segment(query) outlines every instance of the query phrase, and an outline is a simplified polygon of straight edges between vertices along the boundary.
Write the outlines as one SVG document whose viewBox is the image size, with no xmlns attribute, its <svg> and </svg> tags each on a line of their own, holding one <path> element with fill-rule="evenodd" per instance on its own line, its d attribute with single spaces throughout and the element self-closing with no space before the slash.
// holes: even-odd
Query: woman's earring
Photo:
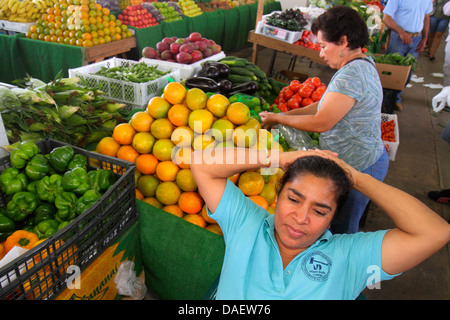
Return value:
<svg viewBox="0 0 450 320">
<path fill-rule="evenodd" d="M 339 55 L 340 58 L 343 58 L 344 57 L 344 53 L 341 51 Z"/>
</svg>

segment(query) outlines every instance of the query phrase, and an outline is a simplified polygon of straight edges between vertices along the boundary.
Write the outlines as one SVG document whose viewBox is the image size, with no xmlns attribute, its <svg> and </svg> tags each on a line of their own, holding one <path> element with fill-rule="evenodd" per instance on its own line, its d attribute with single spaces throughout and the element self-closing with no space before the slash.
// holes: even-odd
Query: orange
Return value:
<svg viewBox="0 0 450 320">
<path fill-rule="evenodd" d="M 120 148 L 120 144 L 112 137 L 104 137 L 98 143 L 96 148 L 98 152 L 104 155 L 110 156 L 112 157 L 116 157 L 118 149 Z"/>
<path fill-rule="evenodd" d="M 257 119 L 250 117 L 248 121 L 245 124 L 247 127 L 252 128 L 259 134 L 261 128 L 261 124 Z"/>
<path fill-rule="evenodd" d="M 208 99 L 207 96 L 201 89 L 197 88 L 193 88 L 188 91 L 187 91 L 185 100 L 186 104 L 187 107 L 191 110 L 193 110 L 202 109 L 206 107 L 206 103 Z"/>
<path fill-rule="evenodd" d="M 143 200 L 144 198 L 143 194 L 136 188 L 135 190 L 136 194 L 136 198 L 140 200 Z"/>
<path fill-rule="evenodd" d="M 145 196 L 143 197 L 154 197 L 156 192 L 156 188 L 159 186 L 160 182 L 156 176 L 152 175 L 143 175 L 139 178 L 137 187 L 140 192 Z"/>
<path fill-rule="evenodd" d="M 158 160 L 154 155 L 150 154 L 140 154 L 136 159 L 136 170 L 141 173 L 145 175 L 155 174 L 156 170 L 156 166 L 157 166 L 159 162 Z"/>
<path fill-rule="evenodd" d="M 235 184 L 237 184 L 240 174 L 241 173 L 237 173 L 232 176 L 227 178 L 229 179 Z"/>
<path fill-rule="evenodd" d="M 169 139 L 160 139 L 155 142 L 155 143 L 153 147 L 152 154 L 160 161 L 162 161 L 171 160 L 172 156 L 172 151 L 175 146 L 173 142 Z"/>
<path fill-rule="evenodd" d="M 146 132 L 150 131 L 150 127 L 153 121 L 153 119 L 151 115 L 147 112 L 143 111 L 139 111 L 135 113 L 134 113 L 129 122 L 134 129 L 138 132 Z"/>
<path fill-rule="evenodd" d="M 234 129 L 232 137 L 233 139 L 234 144 L 238 147 L 242 147 L 249 148 L 253 146 L 257 143 L 257 134 L 255 130 L 251 128 L 246 127 L 245 125 L 241 125 Z"/>
<path fill-rule="evenodd" d="M 163 92 L 164 97 L 169 103 L 173 105 L 182 103 L 186 96 L 186 92 L 187 92 L 186 88 L 181 84 L 177 82 L 170 82 L 164 87 Z"/>
<path fill-rule="evenodd" d="M 178 205 L 172 204 L 174 205 L 168 205 L 163 207 L 162 210 L 172 214 L 178 217 L 182 218 L 184 215 L 183 211 L 180 209 Z"/>
<path fill-rule="evenodd" d="M 183 219 L 198 226 L 202 228 L 206 228 L 207 224 L 206 222 L 200 215 L 196 214 L 188 214 L 184 216 Z"/>
<path fill-rule="evenodd" d="M 249 200 L 250 199 L 256 204 L 262 207 L 263 209 L 268 210 L 268 206 L 269 207 L 266 199 L 259 195 L 251 195 L 253 196 L 249 196 Z"/>
<path fill-rule="evenodd" d="M 163 205 L 155 198 L 157 197 L 144 197 L 143 201 L 155 207 L 162 209 L 163 207 Z"/>
<path fill-rule="evenodd" d="M 134 136 L 136 133 L 135 129 L 129 124 L 127 123 L 121 123 L 116 126 L 113 131 L 113 137 L 119 144 L 124 145 L 129 145 L 132 143 Z"/>
<path fill-rule="evenodd" d="M 205 220 L 208 223 L 212 224 L 216 224 L 217 222 L 217 221 L 211 218 L 207 213 L 207 208 L 206 204 L 204 204 L 201 211 L 201 215 Z"/>
<path fill-rule="evenodd" d="M 258 195 L 265 199 L 269 205 L 273 202 L 277 195 L 275 185 L 272 183 L 266 183 L 263 188 L 262 192 Z"/>
<path fill-rule="evenodd" d="M 160 202 L 164 205 L 170 205 L 175 204 L 177 203 L 181 193 L 181 191 L 175 182 L 169 181 L 164 181 L 166 182 L 161 182 L 157 187 L 155 193 L 155 195 L 159 202 Z"/>
<path fill-rule="evenodd" d="M 186 169 L 190 168 L 191 159 L 191 155 L 193 151 L 193 147 L 184 147 L 182 148 L 176 148 L 173 157 L 172 161 L 177 164 L 180 168 L 181 169 Z"/>
<path fill-rule="evenodd" d="M 151 125 L 151 134 L 157 139 L 166 139 L 170 138 L 174 129 L 173 125 L 172 124 L 168 119 L 164 118 L 160 118 L 153 121 Z"/>
<path fill-rule="evenodd" d="M 179 104 L 175 104 L 169 109 L 168 114 L 168 118 L 171 123 L 175 126 L 186 126 L 188 123 L 188 117 L 190 113 L 190 111 L 185 105 Z"/>
<path fill-rule="evenodd" d="M 167 118 L 167 116 L 168 112 L 171 107 L 171 104 L 165 99 L 161 97 L 152 97 L 148 103 L 147 107 L 147 111 L 152 117 L 156 119 L 163 118 Z M 106 35 L 105 38 L 106 40 Z"/>
<path fill-rule="evenodd" d="M 237 125 L 241 125 L 245 123 L 249 120 L 250 116 L 250 111 L 248 107 L 244 104 L 240 102 L 236 102 L 231 104 L 230 105 L 227 109 L 226 114 L 227 118 L 234 124 Z"/>
<path fill-rule="evenodd" d="M 156 171 L 155 173 L 157 178 L 158 178 L 162 181 L 175 181 L 176 179 L 177 174 L 180 170 L 178 166 L 170 160 L 166 160 L 168 161 L 163 161 L 158 163 L 156 167 Z"/>
<path fill-rule="evenodd" d="M 191 191 L 186 191 L 181 193 L 178 200 L 178 204 L 182 211 L 188 214 L 194 214 L 199 213 L 202 209 L 204 202 L 202 198 L 197 192 Z"/>
<path fill-rule="evenodd" d="M 211 128 L 214 120 L 214 117 L 212 113 L 205 109 L 197 109 L 193 111 L 189 114 L 188 120 L 188 124 L 191 129 L 196 133 L 204 133 L 209 129 Z"/>
<path fill-rule="evenodd" d="M 136 162 L 136 158 L 140 155 L 139 154 L 132 146 L 128 145 L 123 145 L 118 149 L 116 157 L 120 159 L 135 163 Z"/>
<path fill-rule="evenodd" d="M 255 171 L 248 171 L 241 173 L 241 174 L 238 181 L 238 186 L 244 194 L 248 196 L 255 195 L 259 195 L 262 191 L 264 187 L 264 179 L 260 173 Z"/>
<path fill-rule="evenodd" d="M 258 132 L 258 137 L 256 142 L 252 147 L 252 148 L 261 149 L 259 150 L 271 149 L 271 147 L 273 140 L 272 134 L 267 130 L 265 129 L 260 129 Z M 246 123 L 245 126 L 247 126 Z"/>
<path fill-rule="evenodd" d="M 178 170 L 175 181 L 178 186 L 179 186 L 181 190 L 186 191 L 195 191 L 197 188 L 197 184 L 195 180 L 191 170 L 189 169 L 183 169 L 179 171 Z"/>
<path fill-rule="evenodd" d="M 177 128 L 172 132 L 171 136 L 171 140 L 176 146 L 180 148 L 185 147 L 190 147 L 192 144 L 194 140 L 194 132 L 190 127 L 186 126 L 181 126 Z"/>
<path fill-rule="evenodd" d="M 217 145 L 216 144 L 215 138 L 209 135 L 198 135 L 194 138 L 193 145 L 193 149 L 196 150 L 202 150 L 206 149 L 213 148 Z"/>
<path fill-rule="evenodd" d="M 223 233 L 219 225 L 217 224 L 211 224 L 207 226 L 206 229 L 221 236 L 223 236 Z"/>
<path fill-rule="evenodd" d="M 211 130 L 212 134 L 214 137 L 216 141 L 221 142 L 232 139 L 232 133 L 233 135 L 234 124 L 230 121 L 226 119 L 217 119 L 212 125 Z"/>
<path fill-rule="evenodd" d="M 206 105 L 206 108 L 215 116 L 219 118 L 224 116 L 226 115 L 226 111 L 228 107 L 230 104 L 229 100 L 223 95 L 221 94 L 214 94 L 208 98 Z"/>
<path fill-rule="evenodd" d="M 156 140 L 151 133 L 147 132 L 137 132 L 134 136 L 132 141 L 132 145 L 135 150 L 140 153 L 143 154 L 150 153 Z"/>
</svg>

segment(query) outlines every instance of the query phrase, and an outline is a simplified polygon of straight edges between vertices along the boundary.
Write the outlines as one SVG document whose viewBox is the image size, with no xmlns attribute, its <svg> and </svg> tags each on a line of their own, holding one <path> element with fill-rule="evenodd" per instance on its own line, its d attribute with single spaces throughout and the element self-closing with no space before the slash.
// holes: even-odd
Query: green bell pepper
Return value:
<svg viewBox="0 0 450 320">
<path fill-rule="evenodd" d="M 0 186 L 3 192 L 7 195 L 9 195 L 25 190 L 26 186 L 27 186 L 28 180 L 27 176 L 18 169 L 14 167 L 11 167 L 4 170 L 3 171 L 0 176 Z"/>
<path fill-rule="evenodd" d="M 74 149 L 70 146 L 61 146 L 63 147 L 58 147 L 53 149 L 49 154 L 48 158 L 50 163 L 55 170 L 59 172 L 65 172 L 70 160 L 73 158 L 74 154 Z"/>
<path fill-rule="evenodd" d="M 87 160 L 85 156 L 81 154 L 75 154 L 71 160 L 69 162 L 67 168 L 67 170 L 71 170 L 77 167 L 80 167 L 85 169 L 86 171 L 87 167 Z"/>
<path fill-rule="evenodd" d="M 76 208 L 77 215 L 81 214 L 97 201 L 102 195 L 99 191 L 90 189 L 92 190 L 87 191 L 78 199 Z"/>
<path fill-rule="evenodd" d="M 24 191 L 33 192 L 31 193 L 37 194 L 37 188 L 38 182 L 41 180 L 34 180 L 27 184 L 27 185 Z"/>
<path fill-rule="evenodd" d="M 64 221 L 60 223 L 59 223 L 57 231 L 61 230 L 62 229 L 67 226 L 70 222 L 71 221 Z"/>
<path fill-rule="evenodd" d="M 33 229 L 34 233 L 40 238 L 38 239 L 44 239 L 49 237 L 53 234 L 57 232 L 59 224 L 56 220 L 52 219 L 48 219 L 38 223 Z"/>
<path fill-rule="evenodd" d="M 43 202 L 44 203 L 39 204 L 33 213 L 32 223 L 33 227 L 37 225 L 42 221 L 50 219 L 54 219 L 54 217 L 56 213 L 56 207 L 51 204 Z"/>
<path fill-rule="evenodd" d="M 62 176 L 58 174 L 54 174 L 52 175 L 43 177 L 38 183 L 36 189 L 37 193 L 37 197 L 42 201 L 46 201 L 53 204 L 55 201 L 56 195 L 64 191 L 62 187 Z"/>
<path fill-rule="evenodd" d="M 37 206 L 37 199 L 35 193 L 25 191 L 21 191 L 14 194 L 12 198 L 7 204 L 7 208 L 6 215 L 15 222 L 20 222 L 26 219 L 29 215 L 33 213 Z"/>
<path fill-rule="evenodd" d="M 93 170 L 88 172 L 88 176 L 90 185 L 90 188 L 102 192 L 106 191 L 108 188 L 114 184 L 115 177 L 113 172 L 111 170 L 103 169 L 99 169 L 97 170 Z"/>
<path fill-rule="evenodd" d="M 49 170 L 49 164 L 47 158 L 42 154 L 37 153 L 39 154 L 34 155 L 28 162 L 25 168 L 25 172 L 28 177 L 33 180 L 38 180 L 47 175 L 47 174 Z"/>
<path fill-rule="evenodd" d="M 57 194 L 55 201 L 55 206 L 57 209 L 55 216 L 55 220 L 60 223 L 64 221 L 68 221 L 73 220 L 76 216 L 76 207 L 78 199 L 75 193 L 66 191 L 61 193 Z"/>
<path fill-rule="evenodd" d="M 81 167 L 77 167 L 72 170 L 65 172 L 62 178 L 62 186 L 65 191 L 73 192 L 78 195 L 82 195 L 91 188 L 90 187 L 87 171 Z"/>
<path fill-rule="evenodd" d="M 29 141 L 24 141 L 20 143 L 18 147 L 11 152 L 10 159 L 12 166 L 18 169 L 21 169 L 25 167 L 27 163 L 34 155 L 38 154 L 39 150 L 38 146 L 33 142 Z"/>
<path fill-rule="evenodd" d="M 14 221 L 12 220 L 3 213 L 0 213 L 0 241 L 5 241 L 7 237 L 11 235 L 16 229 L 16 227 Z"/>
</svg>

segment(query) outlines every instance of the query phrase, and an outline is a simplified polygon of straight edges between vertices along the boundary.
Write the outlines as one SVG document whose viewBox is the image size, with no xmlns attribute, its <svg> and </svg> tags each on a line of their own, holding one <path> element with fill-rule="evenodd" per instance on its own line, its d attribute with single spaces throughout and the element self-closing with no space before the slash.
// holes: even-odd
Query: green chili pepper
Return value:
<svg viewBox="0 0 450 320">
<path fill-rule="evenodd" d="M 11 167 L 4 170 L 3 171 L 0 176 L 0 186 L 3 192 L 7 195 L 9 195 L 25 190 L 28 182 L 28 178 L 25 174 L 20 172 L 16 167 Z"/>
</svg>

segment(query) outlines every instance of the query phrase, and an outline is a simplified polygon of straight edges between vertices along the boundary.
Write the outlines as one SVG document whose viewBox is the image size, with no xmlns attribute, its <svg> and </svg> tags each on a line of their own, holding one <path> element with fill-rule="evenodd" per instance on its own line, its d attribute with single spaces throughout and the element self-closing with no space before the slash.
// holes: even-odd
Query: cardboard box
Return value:
<svg viewBox="0 0 450 320">
<path fill-rule="evenodd" d="M 287 42 L 292 44 L 293 43 L 300 39 L 304 31 L 300 32 L 290 31 L 288 30 L 276 27 L 266 24 L 265 20 L 262 20 L 258 22 L 258 24 L 255 33 L 264 35 L 269 37 Z"/>
<path fill-rule="evenodd" d="M 378 72 L 382 86 L 383 88 L 388 89 L 399 90 L 403 90 L 406 84 L 409 74 L 411 70 L 411 66 L 403 66 L 387 64 L 376 63 L 376 68 Z"/>
</svg>

